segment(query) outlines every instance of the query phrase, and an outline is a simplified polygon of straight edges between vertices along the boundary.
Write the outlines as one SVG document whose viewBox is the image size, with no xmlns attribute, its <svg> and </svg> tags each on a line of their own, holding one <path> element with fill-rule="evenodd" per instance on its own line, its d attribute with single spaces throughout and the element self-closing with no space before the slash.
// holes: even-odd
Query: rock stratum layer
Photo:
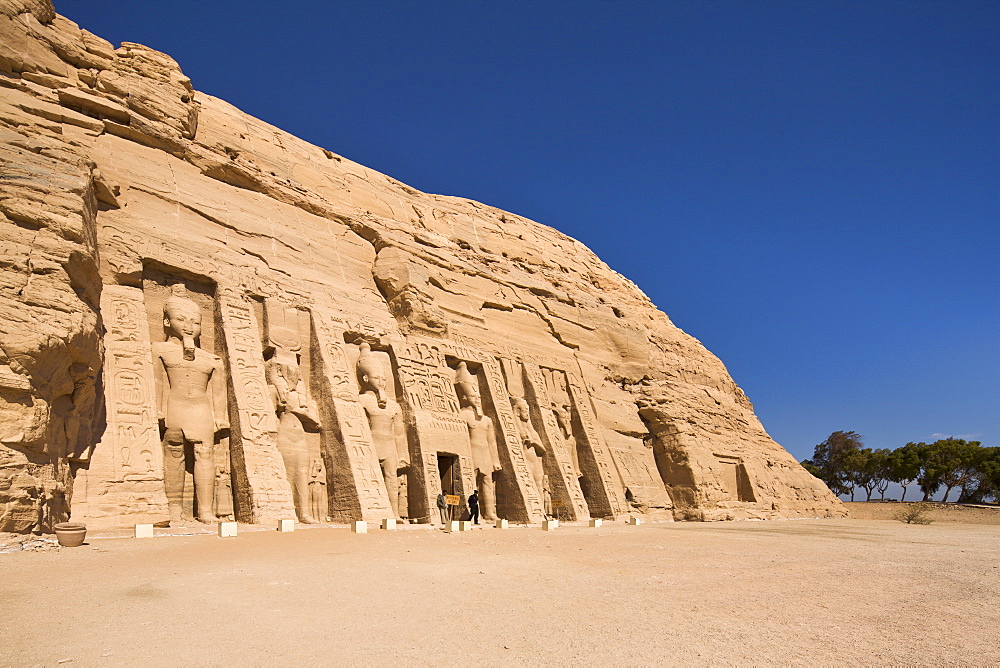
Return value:
<svg viewBox="0 0 1000 668">
<path fill-rule="evenodd" d="M 546 226 L 477 202 L 427 194 L 277 129 L 195 89 L 171 57 L 131 42 L 116 48 L 55 13 L 48 0 L 0 0 L 0 489 L 0 531 L 44 531 L 68 517 L 95 527 L 234 518 L 257 523 L 296 516 L 305 523 L 398 517 L 414 522 L 438 522 L 441 490 L 458 498 L 460 514 L 475 489 L 483 515 L 530 523 L 551 515 L 570 520 L 638 514 L 696 520 L 845 515 L 840 502 L 768 436 L 721 362 L 670 322 L 639 289 L 578 242 Z"/>
</svg>

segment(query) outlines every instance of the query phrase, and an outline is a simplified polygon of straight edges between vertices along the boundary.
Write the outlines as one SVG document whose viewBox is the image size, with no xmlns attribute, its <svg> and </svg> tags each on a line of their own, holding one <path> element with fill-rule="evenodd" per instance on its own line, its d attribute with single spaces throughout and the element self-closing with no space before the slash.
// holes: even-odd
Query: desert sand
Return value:
<svg viewBox="0 0 1000 668">
<path fill-rule="evenodd" d="M 714 523 L 608 524 L 601 528 L 562 526 L 554 532 L 522 527 L 449 534 L 423 527 L 356 535 L 344 528 L 300 528 L 287 534 L 244 527 L 235 539 L 206 534 L 139 539 L 94 536 L 83 547 L 0 554 L 3 665 L 191 665 L 390 664 L 394 665 L 837 664 L 983 665 L 1000 663 L 1000 528 L 994 524 L 936 523 L 925 527 L 884 520 L 827 519 Z"/>
</svg>

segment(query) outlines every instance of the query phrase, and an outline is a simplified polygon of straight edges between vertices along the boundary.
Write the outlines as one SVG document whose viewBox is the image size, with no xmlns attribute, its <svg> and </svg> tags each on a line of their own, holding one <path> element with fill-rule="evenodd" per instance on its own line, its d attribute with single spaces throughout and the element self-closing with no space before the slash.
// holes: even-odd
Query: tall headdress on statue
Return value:
<svg viewBox="0 0 1000 668">
<path fill-rule="evenodd" d="M 171 313 L 178 309 L 187 309 L 197 311 L 200 316 L 200 308 L 198 304 L 188 296 L 188 291 L 184 283 L 175 283 L 170 286 L 170 296 L 164 301 L 163 308 L 164 317 L 169 317 Z"/>
<path fill-rule="evenodd" d="M 478 382 L 475 376 L 468 369 L 466 362 L 463 361 L 459 363 L 455 376 L 455 383 L 458 396 L 461 403 L 465 403 L 473 396 L 478 396 Z"/>
</svg>

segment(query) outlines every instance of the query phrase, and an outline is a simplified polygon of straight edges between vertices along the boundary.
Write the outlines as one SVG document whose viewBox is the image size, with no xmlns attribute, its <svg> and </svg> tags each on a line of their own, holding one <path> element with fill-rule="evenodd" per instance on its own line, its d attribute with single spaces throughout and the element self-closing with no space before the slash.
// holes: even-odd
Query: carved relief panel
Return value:
<svg viewBox="0 0 1000 668">
<path fill-rule="evenodd" d="M 313 311 L 313 372 L 321 419 L 326 426 L 322 432 L 322 449 L 329 486 L 329 512 L 334 521 L 349 521 L 359 519 L 374 521 L 395 516 L 382 473 L 369 421 L 361 401 L 361 389 L 358 382 L 357 366 L 360 350 L 358 346 L 344 342 L 345 322 L 332 314 Z"/>
<path fill-rule="evenodd" d="M 325 492 L 326 474 L 321 454 L 320 439 L 321 422 L 310 385 L 310 322 L 308 314 L 275 297 L 266 298 L 264 306 L 266 341 L 264 350 L 266 378 L 269 386 L 273 408 L 277 417 L 277 445 L 291 489 L 297 517 L 301 523 L 312 524 L 327 521 Z"/>
<path fill-rule="evenodd" d="M 225 345 L 227 367 L 230 373 L 230 387 L 232 427 L 231 457 L 237 484 L 236 510 L 240 521 L 255 522 L 273 521 L 294 516 L 294 503 L 283 460 L 277 448 L 278 421 L 266 376 L 260 331 L 252 302 L 232 289 L 222 290 L 218 301 L 222 337 Z"/>
<path fill-rule="evenodd" d="M 580 485 L 581 474 L 577 459 L 577 441 L 572 429 L 571 405 L 565 389 L 565 374 L 560 370 L 549 368 L 541 368 L 532 362 L 526 362 L 524 368 L 531 404 L 536 408 L 533 412 L 540 424 L 539 432 L 548 446 L 545 461 L 553 499 L 562 502 L 562 508 L 554 514 L 572 519 L 584 520 L 590 518 L 590 511 Z"/>
<path fill-rule="evenodd" d="M 86 483 L 78 486 L 78 498 L 74 499 L 74 518 L 88 522 L 92 526 L 123 526 L 128 524 L 165 521 L 168 516 L 167 502 L 163 485 L 163 458 L 157 424 L 157 407 L 150 337 L 142 291 L 138 288 L 110 285 L 103 288 L 101 304 L 106 330 L 105 338 L 104 386 L 107 411 L 107 428 L 91 456 L 85 471 L 77 477 Z"/>
</svg>

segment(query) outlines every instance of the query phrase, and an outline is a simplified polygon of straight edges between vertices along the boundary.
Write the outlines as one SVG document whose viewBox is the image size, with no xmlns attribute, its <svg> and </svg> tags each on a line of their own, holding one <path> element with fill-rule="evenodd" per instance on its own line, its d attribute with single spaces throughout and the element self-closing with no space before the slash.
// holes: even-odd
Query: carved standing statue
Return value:
<svg viewBox="0 0 1000 668">
<path fill-rule="evenodd" d="M 320 521 L 325 520 L 328 514 L 328 502 L 326 477 L 325 468 L 321 459 L 317 457 L 312 462 L 310 469 L 309 489 L 310 491 L 310 509 L 312 517 Z"/>
<path fill-rule="evenodd" d="M 402 414 L 399 404 L 386 395 L 387 375 L 383 365 L 376 355 L 372 353 L 368 343 L 362 342 L 360 346 L 360 354 L 357 364 L 357 369 L 361 390 L 359 399 L 366 412 L 390 503 L 395 516 L 399 518 L 399 476 L 408 466 L 409 455 Z"/>
<path fill-rule="evenodd" d="M 297 329 L 281 326 L 269 326 L 268 338 L 275 351 L 265 365 L 266 376 L 278 418 L 277 446 L 285 465 L 286 472 L 292 491 L 296 513 L 300 522 L 310 524 L 321 522 L 325 517 L 315 515 L 310 491 L 311 465 L 319 459 L 312 454 L 306 431 L 316 432 L 321 428 L 316 409 L 308 394 L 299 362 L 299 353 L 301 346 Z M 294 312 L 291 317 L 294 323 Z"/>
<path fill-rule="evenodd" d="M 188 468 L 188 449 L 193 458 L 194 497 L 199 521 L 208 523 L 217 520 L 213 508 L 216 471 L 214 450 L 217 432 L 228 428 L 224 372 L 221 358 L 197 346 L 202 328 L 202 315 L 199 305 L 187 296 L 183 285 L 173 285 L 163 308 L 166 341 L 153 344 L 158 398 L 158 415 L 163 432 L 162 443 L 164 450 L 164 483 L 171 521 L 182 521 L 185 473 Z"/>
<path fill-rule="evenodd" d="M 465 362 L 460 362 L 456 374 L 456 387 L 461 407 L 460 415 L 468 427 L 477 487 L 480 499 L 483 520 L 496 520 L 496 488 L 494 474 L 502 469 L 498 451 L 494 426 L 492 419 L 483 413 L 478 380 L 468 369 Z"/>
<path fill-rule="evenodd" d="M 564 450 L 569 452 L 575 477 L 579 479 L 582 475 L 579 463 L 579 456 L 577 448 L 577 441 L 573 433 L 571 406 L 567 404 L 560 405 L 556 402 L 552 402 L 552 410 L 555 416 L 559 428 Z"/>
<path fill-rule="evenodd" d="M 514 396 L 511 400 L 520 439 L 524 447 L 524 456 L 539 493 L 544 497 L 547 490 L 547 481 L 544 471 L 544 456 L 546 451 L 539 435 L 531 423 L 529 406 L 524 398 L 519 396 Z"/>
</svg>

